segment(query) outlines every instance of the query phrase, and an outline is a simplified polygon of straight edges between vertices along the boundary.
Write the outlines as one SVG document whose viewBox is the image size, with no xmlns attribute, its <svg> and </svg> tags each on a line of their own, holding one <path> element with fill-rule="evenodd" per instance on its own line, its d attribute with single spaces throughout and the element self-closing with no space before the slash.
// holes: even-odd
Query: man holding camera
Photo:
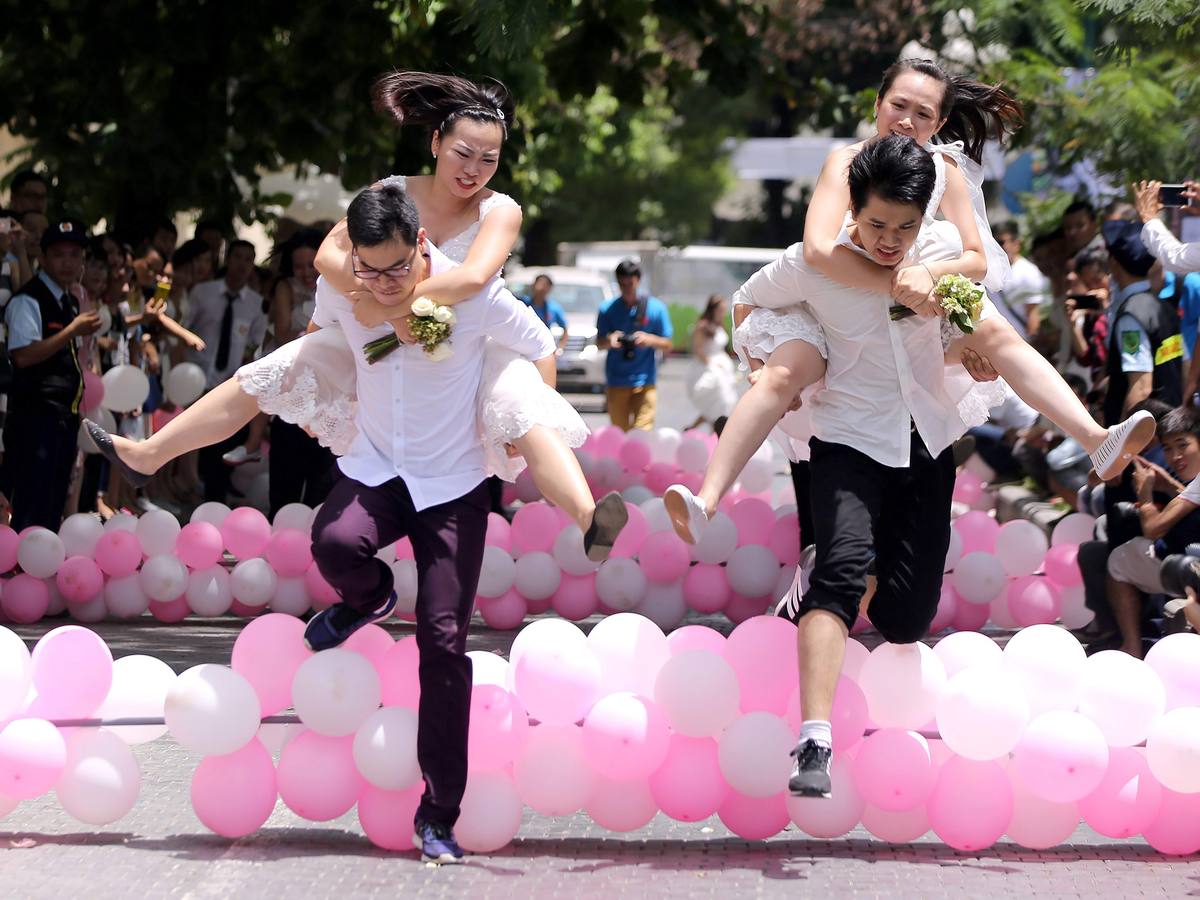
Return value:
<svg viewBox="0 0 1200 900">
<path fill-rule="evenodd" d="M 608 349 L 606 364 L 606 391 L 609 414 L 612 422 L 624 431 L 633 429 L 652 430 L 655 422 L 657 353 L 671 350 L 673 331 L 666 306 L 657 298 L 639 293 L 641 271 L 636 261 L 624 260 L 615 268 L 620 295 L 601 306 L 597 321 L 597 346 Z"/>
</svg>

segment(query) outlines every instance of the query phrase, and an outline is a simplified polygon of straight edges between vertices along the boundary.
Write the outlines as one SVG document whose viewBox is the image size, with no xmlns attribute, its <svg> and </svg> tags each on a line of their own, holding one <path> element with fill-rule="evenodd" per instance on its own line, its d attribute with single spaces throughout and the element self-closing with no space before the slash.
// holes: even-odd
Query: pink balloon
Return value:
<svg viewBox="0 0 1200 900">
<path fill-rule="evenodd" d="M 514 589 L 511 589 L 500 597 L 496 598 L 477 597 L 477 607 L 485 622 L 490 628 L 503 631 L 516 629 L 523 623 L 528 612 L 527 600 Z"/>
<path fill-rule="evenodd" d="M 765 615 L 774 604 L 775 598 L 767 596 L 759 597 L 746 597 L 731 590 L 729 600 L 722 611 L 729 620 L 736 625 L 754 617 Z"/>
<path fill-rule="evenodd" d="M 624 432 L 619 428 L 613 425 L 607 425 L 593 433 L 591 437 L 594 443 L 594 451 L 597 455 L 615 457 L 626 440 Z"/>
<path fill-rule="evenodd" d="M 794 513 L 789 513 L 777 518 L 771 529 L 766 545 L 774 552 L 783 566 L 794 566 L 798 564 L 800 556 L 800 542 L 801 538 L 798 515 Z"/>
<path fill-rule="evenodd" d="M 264 614 L 268 611 L 266 606 L 253 606 L 247 605 L 239 601 L 236 598 L 231 601 L 229 612 L 231 615 L 243 618 L 255 618 Z"/>
<path fill-rule="evenodd" d="M 80 626 L 62 626 L 49 632 L 39 640 L 32 653 L 33 684 L 38 693 L 37 704 L 40 714 L 48 718 L 86 718 L 96 711 L 107 695 L 112 682 L 112 653 L 96 632 Z"/>
<path fill-rule="evenodd" d="M 241 507 L 231 511 L 223 520 L 220 527 L 220 533 L 226 550 L 239 560 L 253 558 L 262 555 L 271 539 L 271 525 L 260 511 L 252 507 Z"/>
<path fill-rule="evenodd" d="M 751 544 L 767 545 L 772 531 L 776 523 L 776 517 L 770 504 L 758 499 L 747 498 L 736 503 L 728 513 L 738 530 L 738 547 Z"/>
<path fill-rule="evenodd" d="M 799 674 L 796 647 L 796 628 L 789 620 L 775 616 L 758 615 L 739 624 L 727 638 L 724 656 L 737 673 L 741 689 L 741 712 L 766 711 L 781 716 L 785 714 L 789 697 L 799 682 Z"/>
<path fill-rule="evenodd" d="M 13 719 L 0 728 L 0 795 L 20 800 L 36 798 L 53 788 L 62 774 L 66 764 L 66 744 L 59 730 L 49 722 L 39 718 Z"/>
<path fill-rule="evenodd" d="M 893 728 L 876 731 L 862 741 L 854 760 L 854 777 L 859 790 L 866 802 L 887 811 L 901 811 L 911 809 L 923 803 L 934 786 L 936 775 L 927 741 L 916 733 Z"/>
<path fill-rule="evenodd" d="M 595 575 L 591 573 L 581 576 L 576 576 L 564 573 L 558 589 L 552 599 L 552 605 L 556 613 L 564 618 L 574 621 L 580 621 L 596 613 L 598 606 L 595 584 Z"/>
<path fill-rule="evenodd" d="M 267 821 L 274 809 L 278 798 L 275 768 L 270 754 L 260 740 L 256 738 L 232 754 L 205 757 L 193 773 L 190 792 L 191 800 L 196 816 L 208 829 L 224 837 L 232 839 L 244 837 L 256 831 Z"/>
<path fill-rule="evenodd" d="M 1082 584 L 1082 575 L 1078 563 L 1078 545 L 1070 544 L 1059 544 L 1051 547 L 1044 558 L 1043 567 L 1047 577 L 1061 588 L 1077 586 Z"/>
<path fill-rule="evenodd" d="M 1100 786 L 1109 762 L 1110 753 L 1102 732 L 1091 720 L 1076 712 L 1050 711 L 1037 716 L 1028 724 L 1022 737 L 1013 752 L 1012 769 L 1026 786 L 1036 795 L 1055 802 L 1079 801 Z"/>
<path fill-rule="evenodd" d="M 408 636 L 394 643 L 385 656 L 379 666 L 383 706 L 404 706 L 415 710 L 418 706 L 420 693 L 419 672 L 419 653 L 415 636 Z"/>
<path fill-rule="evenodd" d="M 1162 853 L 1172 855 L 1189 855 L 1200 851 L 1200 794 L 1181 794 L 1163 788 L 1162 803 L 1154 820 L 1143 830 L 1143 835 L 1152 848 Z"/>
<path fill-rule="evenodd" d="M 511 527 L 511 541 L 513 553 L 517 556 L 536 551 L 551 552 L 556 538 L 560 530 L 558 516 L 551 507 L 543 503 L 531 503 L 521 507 L 514 517 Z"/>
<path fill-rule="evenodd" d="M 672 656 L 691 650 L 697 649 L 706 650 L 724 658 L 726 639 L 720 632 L 707 626 L 699 625 L 688 625 L 671 632 L 667 637 L 668 648 Z"/>
<path fill-rule="evenodd" d="M 5 582 L 0 597 L 0 606 L 8 620 L 18 624 L 32 624 L 46 615 L 50 600 L 48 587 L 43 580 L 21 572 Z"/>
<path fill-rule="evenodd" d="M 314 654 L 305 646 L 303 638 L 305 624 L 295 617 L 278 613 L 268 613 L 245 625 L 235 641 L 232 652 L 231 667 L 249 681 L 259 699 L 263 716 L 273 715 L 291 706 L 292 681 L 299 666 Z"/>
<path fill-rule="evenodd" d="M 850 678 L 843 675 L 838 679 L 831 718 L 834 754 L 841 754 L 856 746 L 861 740 L 870 723 L 866 698 L 860 687 Z M 800 692 L 798 687 L 790 696 L 786 717 L 795 732 L 799 733 L 802 723 Z"/>
<path fill-rule="evenodd" d="M 666 718 L 654 702 L 632 692 L 617 692 L 603 697 L 593 705 L 584 720 L 582 731 L 585 758 L 594 770 L 603 777 L 619 781 L 628 781 L 647 778 L 661 765 L 668 752 L 669 732 Z"/>
<path fill-rule="evenodd" d="M 489 546 L 496 546 L 507 551 L 511 551 L 511 527 L 508 521 L 502 516 L 494 512 L 489 512 L 485 544 Z"/>
<path fill-rule="evenodd" d="M 746 840 L 764 840 L 780 832 L 788 824 L 789 814 L 784 793 L 766 797 L 750 797 L 730 790 L 718 810 L 719 818 L 731 832 Z"/>
<path fill-rule="evenodd" d="M 94 552 L 95 561 L 104 574 L 112 578 L 122 578 L 134 573 L 142 561 L 142 549 L 135 533 L 118 529 L 105 531 L 97 541 Z"/>
<path fill-rule="evenodd" d="M 710 614 L 722 611 L 732 596 L 724 566 L 714 564 L 699 563 L 688 570 L 683 582 L 684 597 L 690 608 L 702 614 Z"/>
<path fill-rule="evenodd" d="M 185 596 L 166 602 L 153 601 L 149 602 L 149 611 L 156 620 L 168 624 L 173 624 L 183 621 L 191 612 Z"/>
<path fill-rule="evenodd" d="M 286 804 L 301 817 L 314 821 L 328 821 L 343 815 L 354 806 L 367 783 L 357 771 L 352 752 L 353 735 L 332 737 L 305 730 L 285 746 L 281 752 L 277 775 L 279 794 Z"/>
<path fill-rule="evenodd" d="M 410 560 L 415 559 L 415 553 L 410 538 L 404 537 L 395 543 L 394 548 L 395 556 L 397 560 Z M 488 516 L 498 515 L 490 512 Z"/>
<path fill-rule="evenodd" d="M 104 574 L 91 558 L 83 556 L 73 556 L 66 559 L 60 566 L 55 577 L 56 586 L 64 598 L 71 603 L 84 603 L 99 595 L 104 585 Z"/>
<path fill-rule="evenodd" d="M 354 651 L 365 657 L 383 678 L 383 661 L 395 644 L 388 632 L 377 624 L 368 624 L 354 633 L 341 645 L 343 649 Z"/>
<path fill-rule="evenodd" d="M 986 513 L 980 510 L 972 510 L 954 520 L 953 526 L 963 540 L 963 555 L 974 552 L 994 553 L 1000 525 Z"/>
<path fill-rule="evenodd" d="M 281 578 L 292 578 L 304 576 L 313 561 L 311 551 L 312 542 L 310 534 L 294 529 L 281 529 L 272 535 L 266 548 L 265 554 L 268 561 Z"/>
<path fill-rule="evenodd" d="M 340 597 L 320 572 L 318 565 L 314 561 L 306 571 L 304 577 L 305 587 L 312 601 L 314 607 L 319 610 L 327 608 L 340 601 Z"/>
<path fill-rule="evenodd" d="M 668 584 L 683 578 L 689 567 L 690 555 L 687 545 L 672 531 L 658 531 L 648 535 L 642 545 L 639 555 L 640 566 L 649 581 L 661 584 Z"/>
<path fill-rule="evenodd" d="M 218 564 L 222 559 L 224 546 L 220 531 L 209 522 L 197 521 L 184 526 L 176 539 L 176 554 L 181 561 L 194 570 L 208 569 Z M 100 548 L 98 543 L 97 550 L 97 561 L 104 567 L 100 559 Z M 106 534 L 101 541 L 110 536 Z"/>
<path fill-rule="evenodd" d="M 594 782 L 585 806 L 585 811 L 597 825 L 609 831 L 618 832 L 629 832 L 643 827 L 653 819 L 658 809 L 646 780 L 618 782 L 594 776 Z"/>
<path fill-rule="evenodd" d="M 103 381 L 99 375 L 86 368 L 83 373 L 83 393 L 80 408 L 83 413 L 90 413 L 94 411 L 100 406 L 104 393 Z"/>
<path fill-rule="evenodd" d="M 523 749 L 528 738 L 529 726 L 527 713 L 519 698 L 503 688 L 492 684 L 481 684 L 473 687 L 470 706 L 470 725 L 468 735 L 468 766 L 471 771 L 502 769 L 512 763 Z"/>
<path fill-rule="evenodd" d="M 1164 790 L 1151 773 L 1145 756 L 1138 748 L 1110 748 L 1109 764 L 1100 783 L 1094 791 L 1080 800 L 1078 804 L 1079 811 L 1088 825 L 1104 836 L 1115 838 L 1126 838 L 1139 834 L 1151 825 L 1162 806 Z"/>
<path fill-rule="evenodd" d="M 645 515 L 639 507 L 631 504 L 627 504 L 628 520 L 626 525 L 619 534 L 610 554 L 610 558 L 634 558 L 639 556 L 643 543 L 650 532 L 649 526 Z"/>
<path fill-rule="evenodd" d="M 1049 802 L 1031 793 L 1019 780 L 1012 781 L 1014 801 L 1013 815 L 1006 831 L 1009 838 L 1019 845 L 1032 849 L 1048 849 L 1064 842 L 1071 836 L 1079 825 L 1080 815 L 1075 803 L 1062 804 Z"/>
<path fill-rule="evenodd" d="M 407 789 L 395 791 L 382 789 L 368 784 L 358 799 L 357 815 L 364 833 L 373 844 L 382 849 L 396 852 L 411 851 L 413 847 L 413 820 L 424 789 L 424 782 L 419 780 Z"/>
<path fill-rule="evenodd" d="M 1007 593 L 1008 610 L 1019 628 L 1039 624 L 1052 624 L 1058 620 L 1061 609 L 1061 599 L 1058 591 L 1047 578 L 1036 576 L 1027 576 L 1010 581 Z"/>
<path fill-rule="evenodd" d="M 924 835 L 929 829 L 928 818 L 924 805 L 903 811 L 887 811 L 869 805 L 863 810 L 862 823 L 865 828 L 881 840 L 890 843 L 909 843 Z"/>
<path fill-rule="evenodd" d="M 947 581 L 942 585 L 938 608 L 928 630 L 931 635 L 937 634 L 952 626 L 957 610 L 960 601 L 952 585 Z"/>
<path fill-rule="evenodd" d="M 958 473 L 953 492 L 953 500 L 971 506 L 978 502 L 983 492 L 983 482 L 976 474 L 964 469 Z"/>
<path fill-rule="evenodd" d="M 957 602 L 952 623 L 953 629 L 957 631 L 972 631 L 977 632 L 981 630 L 987 622 L 991 607 L 987 604 L 979 604 L 964 602 Z"/>
<path fill-rule="evenodd" d="M 618 459 L 625 470 L 631 472 L 641 472 L 649 466 L 651 461 L 651 451 L 648 443 L 638 440 L 627 440 L 620 448 L 617 454 Z"/>
<path fill-rule="evenodd" d="M 649 786 L 655 803 L 669 818 L 685 822 L 699 822 L 715 814 L 730 790 L 719 767 L 716 741 L 711 738 L 692 738 L 677 734 L 671 734 L 667 754 L 662 764 L 650 777 Z"/>
<path fill-rule="evenodd" d="M 676 482 L 680 473 L 679 467 L 672 463 L 660 462 L 650 463 L 645 472 L 645 483 L 647 488 L 652 491 L 655 496 L 661 496 L 671 484 Z"/>
<path fill-rule="evenodd" d="M 961 851 L 979 851 L 991 846 L 1003 835 L 1013 816 L 1014 803 L 1012 786 L 1004 769 L 996 762 L 981 762 L 953 756 L 942 765 L 927 805 L 930 826 L 947 845 Z"/>
<path fill-rule="evenodd" d="M 18 550 L 20 542 L 20 537 L 12 528 L 6 525 L 0 525 L 0 575 L 12 570 L 17 564 Z"/>
</svg>

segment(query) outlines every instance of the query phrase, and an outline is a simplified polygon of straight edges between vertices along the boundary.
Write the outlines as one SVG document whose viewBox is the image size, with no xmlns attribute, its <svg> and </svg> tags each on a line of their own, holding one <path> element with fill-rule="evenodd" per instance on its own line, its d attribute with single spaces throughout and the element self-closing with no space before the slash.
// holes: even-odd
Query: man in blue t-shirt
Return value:
<svg viewBox="0 0 1200 900">
<path fill-rule="evenodd" d="M 542 322 L 550 329 L 557 325 L 562 331 L 557 340 L 557 348 L 560 354 L 565 347 L 568 335 L 567 321 L 563 307 L 549 297 L 554 282 L 547 274 L 539 274 L 531 285 L 530 294 L 520 298 L 524 303 L 532 308 Z"/>
<path fill-rule="evenodd" d="M 620 295 L 601 306 L 597 321 L 597 346 L 608 349 L 606 364 L 607 400 L 611 421 L 625 432 L 632 429 L 653 430 L 655 421 L 657 353 L 671 350 L 673 332 L 666 305 L 656 298 L 638 293 L 641 271 L 636 261 L 624 260 L 615 268 Z"/>
</svg>

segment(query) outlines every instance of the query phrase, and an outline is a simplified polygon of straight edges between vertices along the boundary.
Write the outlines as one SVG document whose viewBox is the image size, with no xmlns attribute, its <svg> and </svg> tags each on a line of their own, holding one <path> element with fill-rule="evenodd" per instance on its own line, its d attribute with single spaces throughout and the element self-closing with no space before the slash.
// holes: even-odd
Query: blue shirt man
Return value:
<svg viewBox="0 0 1200 900">
<path fill-rule="evenodd" d="M 1159 293 L 1160 299 L 1177 303 L 1179 308 L 1185 358 L 1190 359 L 1193 355 L 1200 325 L 1200 272 L 1194 272 L 1183 275 L 1167 272 L 1165 276 L 1164 287 Z"/>
<path fill-rule="evenodd" d="M 608 350 L 606 364 L 607 397 L 610 417 L 613 423 L 626 432 L 633 428 L 653 430 L 656 404 L 657 353 L 671 350 L 673 332 L 667 308 L 658 298 L 639 294 L 641 271 L 635 262 L 627 260 L 617 265 L 616 274 L 621 293 L 601 307 L 597 320 L 597 345 Z"/>
<path fill-rule="evenodd" d="M 567 339 L 567 321 L 564 308 L 549 297 L 553 284 L 551 278 L 544 274 L 538 274 L 531 286 L 529 295 L 520 298 L 525 304 L 532 308 L 546 327 L 551 329 L 555 326 L 561 327 L 562 331 L 557 343 L 560 350 L 564 347 Z"/>
</svg>

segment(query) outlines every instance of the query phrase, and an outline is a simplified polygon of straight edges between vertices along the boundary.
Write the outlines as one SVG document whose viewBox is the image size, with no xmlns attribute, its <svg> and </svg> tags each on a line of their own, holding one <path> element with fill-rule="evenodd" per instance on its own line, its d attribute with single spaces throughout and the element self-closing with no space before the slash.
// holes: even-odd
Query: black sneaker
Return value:
<svg viewBox="0 0 1200 900">
<path fill-rule="evenodd" d="M 798 745 L 791 753 L 795 761 L 788 785 L 791 795 L 800 797 L 821 798 L 831 798 L 831 779 L 830 770 L 832 751 L 830 747 L 810 739 Z"/>
<path fill-rule="evenodd" d="M 456 864 L 462 862 L 464 853 L 457 842 L 450 826 L 424 821 L 418 818 L 414 823 L 415 832 L 413 839 L 414 846 L 421 850 L 422 860 L 439 864 Z"/>
<path fill-rule="evenodd" d="M 602 562 L 607 559 L 618 536 L 628 521 L 628 512 L 624 500 L 618 492 L 609 492 L 596 505 L 592 522 L 584 536 L 584 546 L 585 554 L 592 562 Z"/>
<path fill-rule="evenodd" d="M 802 599 L 801 580 L 802 566 L 798 566 L 792 584 L 784 595 L 777 603 L 775 610 L 775 615 L 789 620 L 794 624 L 798 624 L 801 614 L 801 603 Z"/>
<path fill-rule="evenodd" d="M 397 602 L 397 593 L 393 591 L 383 605 L 373 611 L 358 610 L 343 602 L 337 603 L 312 617 L 305 628 L 304 641 L 309 650 L 318 652 L 336 647 L 343 643 L 355 632 L 368 624 L 384 619 L 393 611 Z"/>
</svg>

